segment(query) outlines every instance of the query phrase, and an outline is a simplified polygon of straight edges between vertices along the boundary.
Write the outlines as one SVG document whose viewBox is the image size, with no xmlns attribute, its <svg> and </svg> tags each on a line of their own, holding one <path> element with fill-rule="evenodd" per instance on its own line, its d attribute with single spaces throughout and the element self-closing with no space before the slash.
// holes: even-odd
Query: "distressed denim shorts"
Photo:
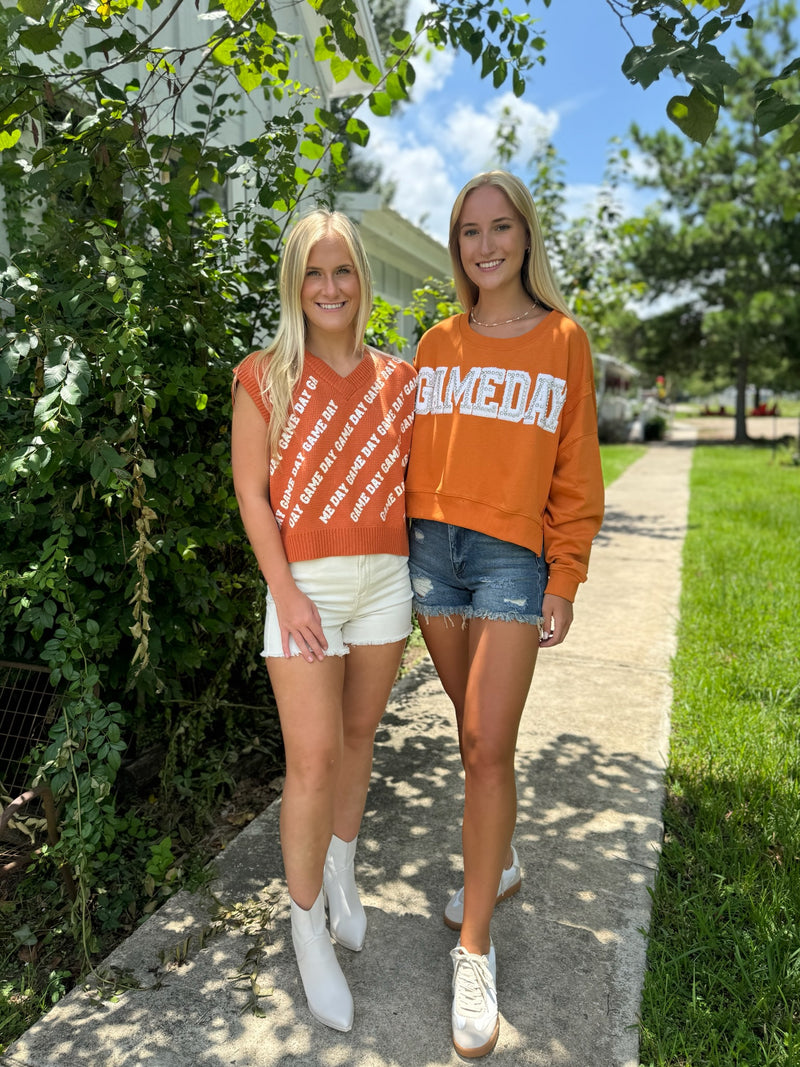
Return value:
<svg viewBox="0 0 800 1067">
<path fill-rule="evenodd" d="M 544 558 L 524 547 L 472 530 L 435 521 L 415 518 L 410 521 L 410 566 L 414 610 L 422 617 L 460 615 L 463 619 L 477 618 L 528 623 L 542 627 L 542 604 L 549 571 Z"/>
<path fill-rule="evenodd" d="M 345 656 L 351 645 L 373 645 L 388 644 L 405 639 L 411 632 L 411 591 L 407 558 L 402 556 L 387 554 L 362 555 L 329 557 L 290 563 L 290 570 L 298 588 L 314 602 L 320 614 L 323 631 L 328 643 L 327 656 Z M 283 658 L 280 629 L 274 601 L 268 590 L 262 656 Z M 291 655 L 299 655 L 300 650 L 291 636 L 289 646 Z"/>
</svg>

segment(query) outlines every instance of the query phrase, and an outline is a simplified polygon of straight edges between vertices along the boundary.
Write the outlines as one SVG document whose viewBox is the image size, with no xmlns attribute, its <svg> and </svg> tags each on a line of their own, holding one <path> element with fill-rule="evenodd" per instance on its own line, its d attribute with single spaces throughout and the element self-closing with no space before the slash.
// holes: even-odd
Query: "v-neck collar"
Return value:
<svg viewBox="0 0 800 1067">
<path fill-rule="evenodd" d="M 364 386 L 371 376 L 373 362 L 371 353 L 368 347 L 364 346 L 362 358 L 354 369 L 346 376 L 340 375 L 323 360 L 306 349 L 304 358 L 306 369 L 311 369 L 316 376 L 327 383 L 331 389 L 343 395 L 349 396 L 362 390 Z"/>
</svg>

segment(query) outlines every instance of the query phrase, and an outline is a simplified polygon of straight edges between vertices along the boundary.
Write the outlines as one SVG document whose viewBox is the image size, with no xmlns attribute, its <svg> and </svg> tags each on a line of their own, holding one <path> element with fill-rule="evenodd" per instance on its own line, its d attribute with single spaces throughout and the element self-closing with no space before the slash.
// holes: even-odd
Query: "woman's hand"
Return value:
<svg viewBox="0 0 800 1067">
<path fill-rule="evenodd" d="M 573 618 L 573 603 L 559 596 L 552 594 L 544 594 L 542 612 L 544 618 L 543 629 L 540 639 L 540 647 L 553 647 L 563 642 L 570 628 Z"/>
<path fill-rule="evenodd" d="M 303 657 L 309 662 L 324 659 L 328 644 L 324 634 L 318 609 L 311 599 L 294 585 L 276 598 L 273 594 L 280 630 L 283 655 L 288 658 L 290 654 L 289 638 L 293 637 Z"/>
</svg>

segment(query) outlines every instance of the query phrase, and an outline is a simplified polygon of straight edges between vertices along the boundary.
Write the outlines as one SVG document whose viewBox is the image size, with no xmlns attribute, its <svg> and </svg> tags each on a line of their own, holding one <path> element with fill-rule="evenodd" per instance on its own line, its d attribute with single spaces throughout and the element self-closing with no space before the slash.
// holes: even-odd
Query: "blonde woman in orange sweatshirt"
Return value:
<svg viewBox="0 0 800 1067">
<path fill-rule="evenodd" d="M 275 339 L 262 351 L 251 354 L 235 369 L 232 456 L 234 484 L 244 527 L 268 587 L 263 651 L 277 703 L 286 754 L 286 774 L 280 818 L 281 842 L 290 900 L 293 944 L 310 1011 L 318 1020 L 340 1031 L 349 1031 L 353 1021 L 353 999 L 329 938 L 356 952 L 363 947 L 367 921 L 355 882 L 354 856 L 371 773 L 374 735 L 388 699 L 411 624 L 407 534 L 404 509 L 404 478 L 413 421 L 415 374 L 411 365 L 368 348 L 363 339 L 373 300 L 369 266 L 358 232 L 345 215 L 318 209 L 295 224 L 285 245 L 280 273 L 281 315 Z"/>
<path fill-rule="evenodd" d="M 478 175 L 460 191 L 451 214 L 450 247 L 456 290 L 465 312 L 435 325 L 420 341 L 415 362 L 418 378 L 414 439 L 406 480 L 406 509 L 411 520 L 410 561 L 415 610 L 439 677 L 455 708 L 465 780 L 462 838 L 465 884 L 445 906 L 445 923 L 461 932 L 453 960 L 452 1037 L 457 1052 L 472 1059 L 492 1052 L 500 1031 L 490 924 L 495 904 L 519 890 L 522 870 L 511 841 L 516 819 L 515 748 L 518 729 L 539 650 L 562 643 L 570 627 L 576 590 L 586 576 L 591 543 L 602 522 L 603 496 L 592 365 L 587 336 L 570 316 L 550 269 L 532 196 L 522 181 L 502 170 Z"/>
</svg>

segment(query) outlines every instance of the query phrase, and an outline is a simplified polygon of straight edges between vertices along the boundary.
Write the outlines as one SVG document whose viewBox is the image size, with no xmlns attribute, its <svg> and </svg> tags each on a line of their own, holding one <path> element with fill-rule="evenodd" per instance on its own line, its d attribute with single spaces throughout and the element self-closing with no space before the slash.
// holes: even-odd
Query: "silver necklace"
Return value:
<svg viewBox="0 0 800 1067">
<path fill-rule="evenodd" d="M 534 299 L 530 307 L 522 314 L 502 321 L 490 323 L 481 321 L 476 318 L 474 314 L 474 306 L 470 311 L 469 316 L 472 323 L 481 327 L 488 328 L 492 328 L 513 323 L 527 318 L 536 308 L 538 301 Z"/>
</svg>

